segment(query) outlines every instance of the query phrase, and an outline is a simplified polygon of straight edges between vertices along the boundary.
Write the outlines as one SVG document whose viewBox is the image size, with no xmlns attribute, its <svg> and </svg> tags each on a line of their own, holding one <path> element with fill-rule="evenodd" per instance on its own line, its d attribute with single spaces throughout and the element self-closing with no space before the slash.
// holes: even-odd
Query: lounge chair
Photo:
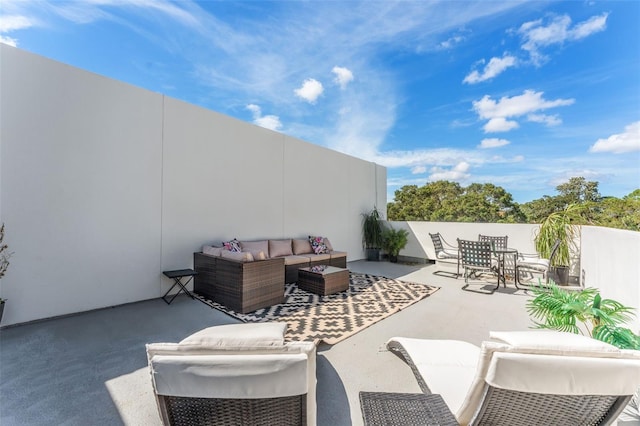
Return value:
<svg viewBox="0 0 640 426">
<path fill-rule="evenodd" d="M 492 244 L 488 241 L 475 241 L 458 239 L 460 258 L 460 263 L 464 271 L 465 285 L 461 288 L 467 291 L 471 291 L 484 294 L 493 294 L 499 287 L 498 266 L 497 259 L 492 257 Z M 496 287 L 488 290 L 480 289 L 471 289 L 469 281 L 470 276 L 478 277 L 479 274 L 486 274 L 484 273 L 495 274 L 497 278 Z M 484 281 L 480 283 L 485 287 L 487 283 Z"/>
<path fill-rule="evenodd" d="M 458 248 L 446 242 L 440 233 L 434 233 L 436 234 L 429 233 L 433 243 L 435 252 L 435 262 L 438 269 L 433 274 L 440 275 L 446 274 L 445 276 L 451 275 L 455 278 L 460 277 L 460 264 Z M 450 267 L 455 264 L 457 268 L 455 273 L 450 271 L 442 270 L 439 268 L 446 267 L 444 268 Z"/>
<path fill-rule="evenodd" d="M 440 395 L 461 425 L 478 425 L 483 424 L 516 426 L 521 425 L 608 425 L 618 417 L 640 384 L 640 351 L 622 350 L 608 344 L 577 334 L 535 330 L 519 332 L 491 332 L 491 341 L 486 341 L 479 347 L 467 342 L 451 340 L 435 340 L 395 337 L 386 342 L 387 348 L 399 355 L 412 369 L 424 393 Z"/>
<path fill-rule="evenodd" d="M 537 254 L 518 253 L 516 261 L 516 285 L 531 286 L 531 283 L 523 283 L 521 280 L 522 275 L 526 275 L 541 274 L 547 285 L 549 281 L 549 275 L 552 263 L 552 262 L 558 251 L 561 242 L 558 238 L 552 247 L 549 259 L 542 258 Z"/>
<path fill-rule="evenodd" d="M 284 342 L 285 323 L 260 323 L 256 324 L 234 324 L 207 328 L 190 336 L 178 343 L 160 343 L 148 344 L 146 348 L 154 392 L 163 425 L 305 425 L 314 426 L 316 422 L 315 390 L 316 386 L 315 367 L 316 348 L 313 342 Z"/>
</svg>

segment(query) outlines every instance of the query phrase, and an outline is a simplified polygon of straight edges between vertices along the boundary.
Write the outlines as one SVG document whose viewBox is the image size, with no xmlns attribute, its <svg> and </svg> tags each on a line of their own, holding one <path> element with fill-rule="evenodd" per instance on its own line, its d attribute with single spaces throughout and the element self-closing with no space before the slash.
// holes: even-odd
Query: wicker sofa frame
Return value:
<svg viewBox="0 0 640 426">
<path fill-rule="evenodd" d="M 242 262 L 213 256 L 201 253 L 194 253 L 194 268 L 198 273 L 194 280 L 194 291 L 198 294 L 209 298 L 230 308 L 239 313 L 245 313 L 284 302 L 284 295 L 285 268 L 283 258 L 275 258 L 251 262 Z"/>
<path fill-rule="evenodd" d="M 313 256 L 308 258 L 306 262 L 291 264 L 285 264 L 285 257 L 279 257 L 247 262 L 213 256 L 197 251 L 194 255 L 194 268 L 198 273 L 194 278 L 194 292 L 226 306 L 240 313 L 246 313 L 284 302 L 285 283 L 297 282 L 299 268 L 323 264 L 346 269 L 346 253 L 340 251 L 335 255 L 327 254 L 326 258 L 319 260 L 312 260 Z"/>
</svg>

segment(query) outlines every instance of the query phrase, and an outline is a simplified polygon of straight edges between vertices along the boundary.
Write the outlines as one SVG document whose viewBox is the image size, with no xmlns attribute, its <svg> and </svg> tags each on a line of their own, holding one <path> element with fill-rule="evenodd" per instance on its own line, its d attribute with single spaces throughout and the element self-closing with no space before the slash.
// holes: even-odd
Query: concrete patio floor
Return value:
<svg viewBox="0 0 640 426">
<path fill-rule="evenodd" d="M 153 398 L 144 345 L 150 342 L 176 342 L 199 330 L 214 325 L 240 322 L 187 296 L 180 296 L 168 307 L 161 298 L 3 329 L 0 333 L 0 425 L 161 425 Z M 384 349 L 384 342 L 392 336 L 465 340 L 478 345 L 493 330 L 526 330 L 532 324 L 524 308 L 529 295 L 510 284 L 490 296 L 462 291 L 463 280 L 434 275 L 435 265 L 408 265 L 379 262 L 355 261 L 348 264 L 350 271 L 379 275 L 442 287 L 435 294 L 335 345 L 319 347 L 317 361 L 317 391 L 318 425 L 362 425 L 362 420 L 358 397 L 358 391 L 421 392 L 409 368 L 397 357 Z"/>
</svg>

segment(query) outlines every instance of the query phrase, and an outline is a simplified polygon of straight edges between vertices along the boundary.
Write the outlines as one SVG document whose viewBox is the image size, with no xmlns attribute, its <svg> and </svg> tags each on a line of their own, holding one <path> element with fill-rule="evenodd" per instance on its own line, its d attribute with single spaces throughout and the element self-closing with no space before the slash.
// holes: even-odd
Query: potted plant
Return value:
<svg viewBox="0 0 640 426">
<path fill-rule="evenodd" d="M 580 334 L 585 334 L 593 338 L 613 345 L 622 349 L 640 349 L 640 337 L 622 325 L 631 320 L 634 315 L 633 308 L 627 307 L 612 299 L 602 299 L 597 288 L 588 288 L 581 291 L 566 291 L 552 282 L 548 286 L 531 289 L 533 296 L 527 303 L 527 310 L 534 322 L 534 328 L 549 329 Z"/>
<path fill-rule="evenodd" d="M 561 285 L 567 285 L 570 265 L 570 258 L 571 252 L 575 247 L 575 238 L 580 230 L 574 223 L 579 223 L 584 206 L 576 204 L 571 204 L 563 210 L 549 214 L 541 224 L 535 237 L 535 247 L 542 258 L 549 258 L 551 253 L 552 248 L 556 240 L 560 239 L 560 245 L 556 254 L 552 260 L 552 269 L 555 274 L 555 282 Z"/>
<path fill-rule="evenodd" d="M 4 243 L 4 238 L 5 228 L 3 223 L 0 229 L 0 279 L 3 277 L 9 265 L 9 260 L 8 260 L 12 253 L 8 253 L 8 245 Z M 0 298 L 0 321 L 1 321 L 4 309 L 5 301 L 7 299 Z"/>
<path fill-rule="evenodd" d="M 398 255 L 400 251 L 405 247 L 408 241 L 408 237 L 409 233 L 404 229 L 395 229 L 390 227 L 383 230 L 383 242 L 382 247 L 389 257 L 390 262 L 396 263 L 398 260 Z"/>
<path fill-rule="evenodd" d="M 363 245 L 366 251 L 367 260 L 371 260 L 378 261 L 383 241 L 382 233 L 383 235 L 382 216 L 375 206 L 374 209 L 367 213 L 363 213 Z"/>
</svg>

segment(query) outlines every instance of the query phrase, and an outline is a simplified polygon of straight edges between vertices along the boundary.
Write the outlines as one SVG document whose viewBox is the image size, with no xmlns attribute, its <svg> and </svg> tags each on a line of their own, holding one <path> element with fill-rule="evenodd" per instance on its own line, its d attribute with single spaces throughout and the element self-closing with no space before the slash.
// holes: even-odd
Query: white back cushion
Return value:
<svg viewBox="0 0 640 426">
<path fill-rule="evenodd" d="M 151 368 L 157 394 L 186 397 L 223 398 L 264 398 L 289 396 L 305 394 L 308 390 L 307 355 L 300 353 L 288 353 L 290 354 L 230 355 L 154 355 L 151 360 Z"/>
</svg>

